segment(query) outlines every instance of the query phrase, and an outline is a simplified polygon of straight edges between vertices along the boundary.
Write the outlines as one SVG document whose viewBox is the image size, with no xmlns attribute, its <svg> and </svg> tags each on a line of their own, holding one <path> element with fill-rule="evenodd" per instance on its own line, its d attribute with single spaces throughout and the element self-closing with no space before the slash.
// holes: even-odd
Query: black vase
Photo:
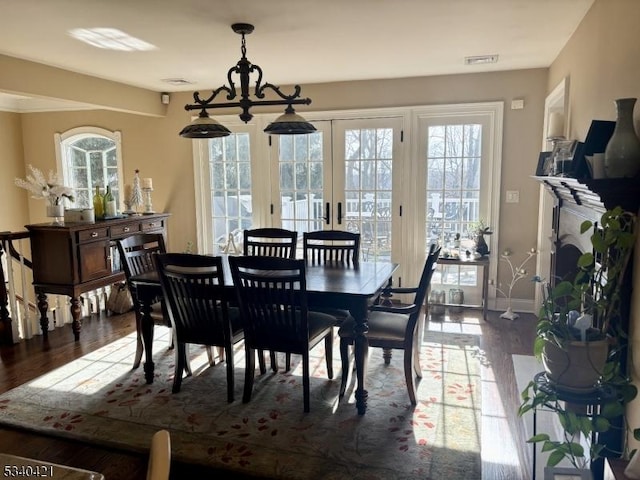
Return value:
<svg viewBox="0 0 640 480">
<path fill-rule="evenodd" d="M 485 240 L 483 235 L 481 234 L 480 234 L 476 236 L 475 243 L 475 249 L 478 254 L 482 256 L 484 256 L 488 254 L 489 253 L 489 249 L 488 245 Z"/>
</svg>

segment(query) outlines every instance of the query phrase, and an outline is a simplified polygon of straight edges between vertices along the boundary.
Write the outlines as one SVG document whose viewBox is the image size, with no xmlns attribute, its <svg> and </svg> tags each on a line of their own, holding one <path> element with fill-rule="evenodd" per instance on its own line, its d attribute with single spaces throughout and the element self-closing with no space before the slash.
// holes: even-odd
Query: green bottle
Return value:
<svg viewBox="0 0 640 480">
<path fill-rule="evenodd" d="M 93 197 L 93 203 L 94 213 L 95 219 L 104 219 L 104 208 L 103 197 L 100 191 L 100 186 L 96 185 L 95 189 L 95 193 Z"/>
<path fill-rule="evenodd" d="M 105 217 L 116 217 L 116 204 L 115 199 L 111 191 L 110 185 L 107 185 L 106 190 L 104 197 L 104 213 Z"/>
</svg>

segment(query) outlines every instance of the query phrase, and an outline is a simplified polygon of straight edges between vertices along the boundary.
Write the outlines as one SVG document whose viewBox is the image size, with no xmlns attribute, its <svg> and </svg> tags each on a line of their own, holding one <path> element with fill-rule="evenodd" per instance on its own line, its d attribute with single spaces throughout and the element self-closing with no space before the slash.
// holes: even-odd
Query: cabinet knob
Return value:
<svg viewBox="0 0 640 480">
<path fill-rule="evenodd" d="M 125 233 L 128 233 L 130 231 L 130 227 L 124 227 L 124 229 L 123 229 Z"/>
<path fill-rule="evenodd" d="M 95 231 L 91 233 L 91 237 L 94 238 L 98 237 L 98 232 L 95 232 Z"/>
<path fill-rule="evenodd" d="M 155 223 L 149 223 L 149 227 L 155 227 Z"/>
</svg>

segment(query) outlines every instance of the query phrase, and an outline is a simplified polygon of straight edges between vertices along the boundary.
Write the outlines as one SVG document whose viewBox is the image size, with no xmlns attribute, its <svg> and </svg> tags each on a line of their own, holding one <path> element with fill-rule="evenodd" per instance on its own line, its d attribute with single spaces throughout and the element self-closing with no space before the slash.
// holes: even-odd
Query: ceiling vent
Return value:
<svg viewBox="0 0 640 480">
<path fill-rule="evenodd" d="M 473 56 L 465 57 L 464 63 L 467 65 L 474 65 L 483 64 L 498 63 L 498 54 L 494 54 L 492 55 Z"/>
</svg>

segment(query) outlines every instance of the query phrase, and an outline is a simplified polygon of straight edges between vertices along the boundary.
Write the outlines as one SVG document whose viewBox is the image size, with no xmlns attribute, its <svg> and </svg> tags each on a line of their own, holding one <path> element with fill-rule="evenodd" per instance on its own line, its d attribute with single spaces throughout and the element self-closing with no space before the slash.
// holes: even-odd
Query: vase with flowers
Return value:
<svg viewBox="0 0 640 480">
<path fill-rule="evenodd" d="M 62 185 L 57 174 L 50 169 L 48 180 L 41 170 L 29 164 L 28 167 L 31 173 L 25 179 L 19 178 L 15 178 L 15 184 L 19 187 L 23 188 L 30 192 L 32 198 L 47 200 L 47 217 L 54 217 L 54 223 L 57 223 L 64 215 L 64 203 L 65 199 L 71 202 L 74 202 L 74 190 L 69 187 Z"/>
</svg>

